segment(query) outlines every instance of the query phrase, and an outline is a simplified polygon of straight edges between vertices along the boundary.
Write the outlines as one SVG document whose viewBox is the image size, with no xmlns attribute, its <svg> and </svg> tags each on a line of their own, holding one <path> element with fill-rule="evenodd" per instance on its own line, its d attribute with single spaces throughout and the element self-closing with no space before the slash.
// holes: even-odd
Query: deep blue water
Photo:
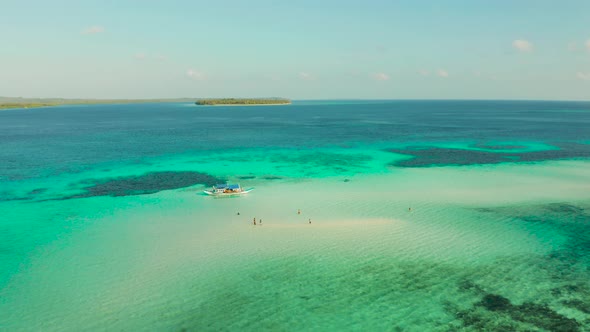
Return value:
<svg viewBox="0 0 590 332">
<path fill-rule="evenodd" d="M 533 141 L 551 144 L 563 142 L 590 142 L 590 102 L 520 101 L 387 101 L 347 102 L 311 102 L 307 101 L 285 106 L 205 107 L 183 104 L 135 104 L 62 106 L 48 108 L 0 111 L 0 180 L 15 180 L 78 170 L 98 163 L 125 160 L 134 160 L 152 156 L 208 150 L 275 147 L 282 148 L 304 148 L 378 142 L 408 143 L 473 142 L 480 144 L 501 141 Z M 578 153 L 574 153 L 565 157 L 576 157 Z M 583 150 L 582 158 L 589 152 Z"/>
</svg>

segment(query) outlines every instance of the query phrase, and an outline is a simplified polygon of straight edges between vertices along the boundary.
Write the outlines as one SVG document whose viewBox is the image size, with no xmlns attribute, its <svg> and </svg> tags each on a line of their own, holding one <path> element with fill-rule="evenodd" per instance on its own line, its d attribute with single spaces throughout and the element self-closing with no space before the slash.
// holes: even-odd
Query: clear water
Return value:
<svg viewBox="0 0 590 332">
<path fill-rule="evenodd" d="M 590 103 L 557 102 L 457 101 L 337 101 L 329 102 L 297 102 L 288 106 L 238 107 L 200 107 L 184 104 L 94 105 L 0 111 L 0 330 L 21 331 L 138 330 L 194 331 L 217 330 L 397 330 L 401 331 L 512 330 L 588 330 L 590 323 Z M 207 184 L 228 180 L 257 189 L 246 197 L 217 199 L 200 194 Z M 263 223 L 253 227 L 252 217 Z"/>
</svg>

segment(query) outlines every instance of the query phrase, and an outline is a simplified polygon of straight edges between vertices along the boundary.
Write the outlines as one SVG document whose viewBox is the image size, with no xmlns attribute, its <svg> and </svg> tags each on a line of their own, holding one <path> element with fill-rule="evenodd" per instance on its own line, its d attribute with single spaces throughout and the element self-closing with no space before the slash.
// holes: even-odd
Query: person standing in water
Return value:
<svg viewBox="0 0 590 332">
<path fill-rule="evenodd" d="M 309 219 L 309 224 L 311 224 L 311 219 Z"/>
<path fill-rule="evenodd" d="M 259 225 L 262 225 L 262 219 L 259 220 Z"/>
<path fill-rule="evenodd" d="M 297 212 L 298 215 L 302 214 L 301 213 L 300 209 L 298 209 Z"/>
<path fill-rule="evenodd" d="M 253 221 L 253 225 L 256 225 L 256 219 L 254 216 Z"/>
</svg>

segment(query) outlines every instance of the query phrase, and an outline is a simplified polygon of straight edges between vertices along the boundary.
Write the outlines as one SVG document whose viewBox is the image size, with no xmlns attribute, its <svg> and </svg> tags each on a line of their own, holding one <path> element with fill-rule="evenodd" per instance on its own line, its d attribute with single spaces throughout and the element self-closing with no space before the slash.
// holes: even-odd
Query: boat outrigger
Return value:
<svg viewBox="0 0 590 332">
<path fill-rule="evenodd" d="M 255 188 L 244 189 L 238 184 L 219 184 L 214 186 L 209 190 L 204 190 L 204 194 L 215 196 L 220 196 L 239 195 L 248 193 Z"/>
</svg>

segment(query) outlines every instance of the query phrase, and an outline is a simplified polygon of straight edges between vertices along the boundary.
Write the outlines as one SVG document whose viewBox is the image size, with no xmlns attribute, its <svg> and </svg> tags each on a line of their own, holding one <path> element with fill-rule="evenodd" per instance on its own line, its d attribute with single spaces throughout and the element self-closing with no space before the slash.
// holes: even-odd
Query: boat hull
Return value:
<svg viewBox="0 0 590 332">
<path fill-rule="evenodd" d="M 238 192 L 224 193 L 216 193 L 211 191 L 205 190 L 203 192 L 208 195 L 211 196 L 218 196 L 222 197 L 227 196 L 237 196 L 249 193 L 250 192 L 254 189 L 252 188 Z"/>
</svg>

